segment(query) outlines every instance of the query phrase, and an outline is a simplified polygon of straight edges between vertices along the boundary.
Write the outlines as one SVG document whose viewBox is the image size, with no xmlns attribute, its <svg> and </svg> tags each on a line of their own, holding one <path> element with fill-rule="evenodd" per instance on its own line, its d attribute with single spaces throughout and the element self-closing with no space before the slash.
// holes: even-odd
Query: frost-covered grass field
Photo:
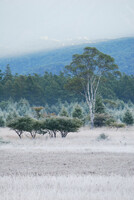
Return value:
<svg viewBox="0 0 134 200">
<path fill-rule="evenodd" d="M 23 199 L 30 200 L 54 200 L 52 199 L 59 200 L 97 200 L 133 200 L 134 194 L 134 190 L 133 188 L 134 184 L 134 180 L 132 177 L 110 176 L 109 177 L 103 176 L 90 176 L 92 175 L 84 176 L 80 176 L 70 175 L 68 176 L 40 176 L 24 176 L 14 177 L 6 176 L 0 178 L 0 190 L 1 200 L 25 200 Z"/>
<path fill-rule="evenodd" d="M 74 200 L 76 199 L 81 200 L 85 199 L 96 200 L 133 200 L 134 194 L 134 127 L 130 127 L 117 130 L 118 129 L 99 128 L 92 130 L 88 128 L 81 129 L 78 133 L 72 133 L 68 134 L 67 138 L 60 138 L 60 134 L 56 139 L 45 136 L 39 136 L 35 139 L 32 139 L 29 134 L 25 134 L 21 140 L 17 136 L 15 132 L 5 128 L 0 128 L 0 200 L 54 200 Z M 104 139 L 104 135 L 107 137 Z"/>
</svg>

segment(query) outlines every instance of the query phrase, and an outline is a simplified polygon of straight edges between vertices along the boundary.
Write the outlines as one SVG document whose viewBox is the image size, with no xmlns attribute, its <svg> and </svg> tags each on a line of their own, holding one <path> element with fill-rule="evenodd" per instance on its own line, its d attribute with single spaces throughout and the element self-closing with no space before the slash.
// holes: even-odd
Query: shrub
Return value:
<svg viewBox="0 0 134 200">
<path fill-rule="evenodd" d="M 99 140 L 103 140 L 108 139 L 108 136 L 103 133 L 102 134 L 101 133 L 97 139 Z"/>
<path fill-rule="evenodd" d="M 36 132 L 34 130 L 34 126 L 33 126 L 35 121 L 31 118 L 29 117 L 22 117 L 18 118 L 15 120 L 9 123 L 7 126 L 12 129 L 15 130 L 15 131 L 18 135 L 21 139 L 21 137 L 24 131 L 29 132 L 30 132 L 31 135 L 34 139 L 36 135 Z"/>
<path fill-rule="evenodd" d="M 105 103 L 107 108 L 112 109 L 118 108 L 117 107 L 117 103 L 114 101 L 109 99 L 105 99 L 104 102 Z"/>
<path fill-rule="evenodd" d="M 95 104 L 95 113 L 105 113 L 105 109 L 102 98 L 99 96 L 97 96 Z"/>
<path fill-rule="evenodd" d="M 112 116 L 111 116 L 106 113 L 97 113 L 95 114 L 94 123 L 95 127 L 109 126 L 116 121 L 115 120 Z"/>
<path fill-rule="evenodd" d="M 134 123 L 134 119 L 131 112 L 128 110 L 127 110 L 124 115 L 123 118 L 123 122 L 127 124 L 128 125 L 132 125 Z"/>
<path fill-rule="evenodd" d="M 96 114 L 95 115 L 94 122 L 94 126 L 97 127 L 101 127 L 105 125 L 107 119 L 107 115 L 103 113 L 102 114 L 98 113 Z"/>
<path fill-rule="evenodd" d="M 34 120 L 32 126 L 32 131 L 34 134 L 35 136 L 37 132 L 37 134 L 42 134 L 43 135 L 47 133 L 48 132 L 44 130 L 44 121 L 36 120 Z"/>
<path fill-rule="evenodd" d="M 2 116 L 0 116 L 0 127 L 4 127 L 5 126 L 5 122 Z"/>
<path fill-rule="evenodd" d="M 53 132 L 54 136 L 55 137 L 56 137 L 56 133 L 59 132 L 60 132 L 62 137 L 66 137 L 69 132 L 76 132 L 82 125 L 82 121 L 78 119 L 76 119 L 65 117 L 49 117 L 51 118 L 47 118 L 44 122 L 43 130 L 44 129 L 46 129 L 49 133 Z"/>
<path fill-rule="evenodd" d="M 128 106 L 129 108 L 133 107 L 133 104 L 131 100 L 128 101 Z"/>
<path fill-rule="evenodd" d="M 41 106 L 39 107 L 33 107 L 33 111 L 34 110 L 36 114 L 36 118 L 39 119 L 41 117 L 41 113 L 42 109 L 43 109 L 45 108 Z"/>
<path fill-rule="evenodd" d="M 7 144 L 11 142 L 8 141 L 4 141 L 3 138 L 0 137 L 0 144 Z"/>
<path fill-rule="evenodd" d="M 24 131 L 29 132 L 34 139 L 36 135 L 36 133 L 45 135 L 44 134 L 48 133 L 52 136 L 53 134 L 55 138 L 56 137 L 56 133 L 59 132 L 60 132 L 62 137 L 66 137 L 69 132 L 76 132 L 82 125 L 82 121 L 78 119 L 76 119 L 65 117 L 49 117 L 42 121 L 38 120 L 35 120 L 29 117 L 21 117 L 9 123 L 8 126 L 9 127 L 14 130 L 15 130 L 19 137 L 21 138 L 22 135 Z"/>
<path fill-rule="evenodd" d="M 18 118 L 18 116 L 16 112 L 9 112 L 9 114 L 7 116 L 6 120 L 6 124 L 7 124 Z"/>
<path fill-rule="evenodd" d="M 82 125 L 82 121 L 78 119 L 74 118 L 76 119 L 68 118 L 59 118 L 58 121 L 59 126 L 58 129 L 60 132 L 62 137 L 66 137 L 69 132 L 76 132 Z"/>
<path fill-rule="evenodd" d="M 61 117 L 69 117 L 67 110 L 66 111 L 65 107 L 62 107 L 60 114 Z"/>
<path fill-rule="evenodd" d="M 83 119 L 83 112 L 81 107 L 77 104 L 74 109 L 72 115 L 73 118 Z"/>
<path fill-rule="evenodd" d="M 117 123 L 115 122 L 110 124 L 111 127 L 120 128 L 124 128 L 125 126 L 125 124 L 121 123 Z"/>
<path fill-rule="evenodd" d="M 116 123 L 116 121 L 112 116 L 108 115 L 107 114 L 105 125 L 107 126 L 111 126 L 111 124 Z"/>
<path fill-rule="evenodd" d="M 53 134 L 55 138 L 56 136 L 57 131 L 60 131 L 58 129 L 59 123 L 58 125 L 58 120 L 57 119 L 59 118 L 55 117 L 48 117 L 50 118 L 46 118 L 45 122 L 44 120 L 42 124 L 42 128 L 43 130 L 47 130 L 47 131 L 52 138 L 53 136 Z"/>
<path fill-rule="evenodd" d="M 1 101 L 0 103 L 0 107 L 2 110 L 6 109 L 7 105 L 8 107 L 8 102 L 6 101 Z"/>
<path fill-rule="evenodd" d="M 32 114 L 32 110 L 29 103 L 26 99 L 20 99 L 20 100 L 16 105 L 16 109 L 19 115 L 22 116 L 26 116 L 30 114 Z"/>
</svg>

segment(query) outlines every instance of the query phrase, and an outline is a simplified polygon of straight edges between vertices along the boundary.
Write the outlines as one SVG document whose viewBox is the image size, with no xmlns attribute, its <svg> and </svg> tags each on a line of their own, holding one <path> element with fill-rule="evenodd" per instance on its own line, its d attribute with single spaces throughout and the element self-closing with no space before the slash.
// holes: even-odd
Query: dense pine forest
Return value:
<svg viewBox="0 0 134 200">
<path fill-rule="evenodd" d="M 82 96 L 73 92 L 67 90 L 65 86 L 68 80 L 68 77 L 63 73 L 62 72 L 58 75 L 46 72 L 42 76 L 37 74 L 29 75 L 31 74 L 25 75 L 19 75 L 17 74 L 13 75 L 11 71 L 9 66 L 8 65 L 5 71 L 0 71 L 0 101 L 6 101 L 10 98 L 11 98 L 15 101 L 19 101 L 21 98 L 25 99 L 29 101 L 30 105 L 45 106 L 46 104 L 50 105 L 54 105 L 55 104 L 59 101 L 63 103 L 66 102 L 70 103 L 73 102 L 80 102 L 84 100 Z M 98 92 L 102 97 L 104 99 L 116 100 L 119 99 L 125 102 L 132 101 L 130 102 L 134 103 L 134 76 L 123 73 L 123 74 L 118 75 L 114 76 L 110 74 L 103 78 L 99 87 Z"/>
</svg>

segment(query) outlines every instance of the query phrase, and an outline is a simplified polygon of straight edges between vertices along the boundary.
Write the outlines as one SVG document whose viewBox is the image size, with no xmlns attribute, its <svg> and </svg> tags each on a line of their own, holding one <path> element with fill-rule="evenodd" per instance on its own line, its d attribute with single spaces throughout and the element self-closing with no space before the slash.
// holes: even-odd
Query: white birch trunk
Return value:
<svg viewBox="0 0 134 200">
<path fill-rule="evenodd" d="M 95 107 L 94 103 L 95 101 L 94 96 L 95 98 L 94 94 L 92 82 L 90 82 L 89 77 L 88 75 L 87 80 L 87 85 L 86 89 L 85 94 L 86 101 L 89 108 L 90 116 L 91 125 L 91 129 L 94 128 L 94 119 Z M 89 82 L 91 86 L 91 88 L 89 88 Z"/>
</svg>

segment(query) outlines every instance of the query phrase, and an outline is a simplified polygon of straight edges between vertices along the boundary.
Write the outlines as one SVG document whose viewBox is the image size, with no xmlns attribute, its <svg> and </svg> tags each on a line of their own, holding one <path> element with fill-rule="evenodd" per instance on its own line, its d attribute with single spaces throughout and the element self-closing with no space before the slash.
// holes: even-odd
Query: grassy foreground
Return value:
<svg viewBox="0 0 134 200">
<path fill-rule="evenodd" d="M 25 200 L 23 199 L 30 200 L 54 200 L 52 199 L 61 200 L 84 200 L 82 199 L 91 200 L 129 200 L 133 200 L 134 192 L 133 188 L 134 182 L 134 177 L 130 177 L 112 176 L 107 177 L 105 176 L 60 176 L 56 177 L 48 176 L 19 176 L 6 176 L 4 177 L 0 177 L 0 194 L 3 200 Z"/>
<path fill-rule="evenodd" d="M 130 127 L 117 130 L 117 129 L 100 128 L 92 130 L 88 129 L 82 129 L 77 133 L 71 133 L 65 138 L 60 138 L 60 136 L 55 139 L 50 138 L 47 136 L 43 136 L 33 139 L 26 133 L 22 139 L 18 138 L 14 131 L 4 128 L 0 129 L 0 138 L 1 136 L 0 145 L 0 200 L 54 200 L 85 200 L 133 200 L 134 194 L 134 155 L 134 127 Z M 105 133 L 106 138 L 100 136 Z"/>
</svg>

